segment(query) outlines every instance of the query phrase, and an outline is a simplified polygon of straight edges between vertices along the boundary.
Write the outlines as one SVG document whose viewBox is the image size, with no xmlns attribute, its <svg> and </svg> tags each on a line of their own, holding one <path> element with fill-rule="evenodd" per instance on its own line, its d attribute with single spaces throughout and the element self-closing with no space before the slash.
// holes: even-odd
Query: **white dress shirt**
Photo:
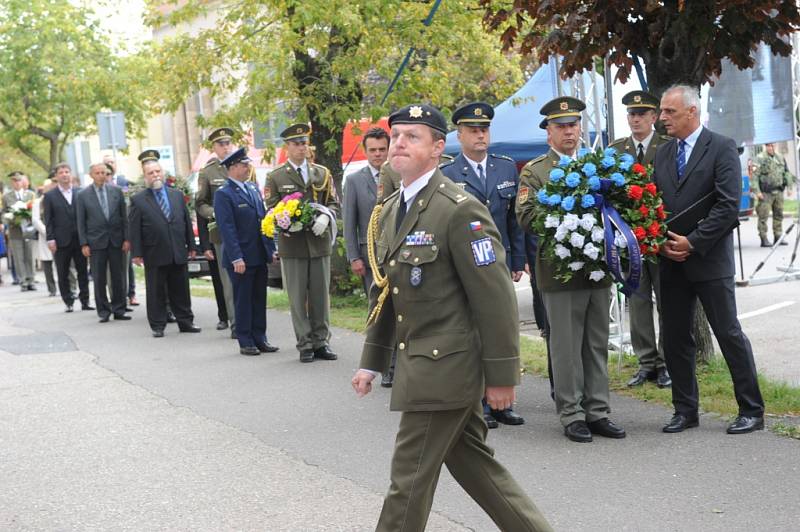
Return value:
<svg viewBox="0 0 800 532">
<path fill-rule="evenodd" d="M 307 185 L 309 181 L 309 168 L 308 161 L 304 160 L 300 166 L 295 165 L 293 162 L 289 161 L 289 163 L 292 167 L 292 168 L 296 170 L 301 169 L 301 174 L 305 185 Z"/>
<path fill-rule="evenodd" d="M 640 141 L 635 138 L 636 137 L 631 136 L 631 140 L 634 145 L 634 148 L 638 155 L 639 146 L 641 143 L 643 153 L 646 153 L 655 133 L 655 130 L 651 130 L 650 134 L 644 139 Z"/>
<path fill-rule="evenodd" d="M 72 188 L 64 189 L 60 186 L 59 185 L 59 190 L 67 202 L 67 203 L 71 205 L 72 201 Z"/>
<path fill-rule="evenodd" d="M 693 149 L 696 144 L 700 134 L 702 131 L 703 127 L 701 124 L 697 129 L 684 139 L 683 139 L 686 144 L 684 149 L 685 153 L 685 162 L 687 166 Z"/>
<path fill-rule="evenodd" d="M 465 155 L 464 157 L 467 162 L 472 168 L 476 176 L 480 178 L 481 174 L 478 170 L 477 166 L 480 164 L 483 170 L 483 175 L 485 180 L 487 173 L 487 166 L 488 156 L 485 156 L 482 161 L 476 162 L 471 159 Z"/>
</svg>

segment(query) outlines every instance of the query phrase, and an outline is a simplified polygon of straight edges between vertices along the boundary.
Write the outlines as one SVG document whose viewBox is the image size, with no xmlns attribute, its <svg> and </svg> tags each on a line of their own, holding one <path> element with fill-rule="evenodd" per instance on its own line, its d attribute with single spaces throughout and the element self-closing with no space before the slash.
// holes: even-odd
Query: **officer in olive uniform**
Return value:
<svg viewBox="0 0 800 532">
<path fill-rule="evenodd" d="M 289 298 L 291 315 L 301 362 L 313 362 L 315 358 L 334 361 L 338 356 L 329 348 L 329 298 L 331 239 L 330 218 L 324 214 L 318 214 L 311 227 L 298 232 L 278 234 L 278 249 L 282 266 L 283 284 Z M 288 161 L 269 174 L 264 193 L 268 210 L 274 207 L 284 196 L 301 191 L 305 200 L 325 206 L 334 211 L 337 206 L 332 177 L 328 168 L 307 161 L 307 153 L 310 128 L 307 124 L 294 124 L 281 133 L 288 155 Z"/>
<path fill-rule="evenodd" d="M 218 323 L 217 330 L 222 330 L 228 327 L 229 320 L 231 328 L 231 338 L 237 338 L 235 328 L 235 312 L 232 283 L 228 275 L 224 273 L 220 275 L 218 264 L 224 248 L 220 233 L 215 223 L 209 230 L 208 225 L 215 221 L 213 200 L 215 192 L 227 182 L 227 172 L 220 162 L 234 151 L 232 141 L 234 132 L 231 128 L 223 127 L 211 132 L 208 138 L 214 154 L 199 173 L 195 205 L 201 246 L 209 263 L 218 309 Z"/>
<path fill-rule="evenodd" d="M 487 429 L 479 400 L 485 395 L 491 407 L 501 410 L 511 405 L 519 378 L 519 348 L 518 309 L 499 233 L 485 207 L 442 174 L 437 167 L 447 128 L 443 114 L 431 106 L 420 104 L 405 107 L 390 115 L 392 167 L 402 176 L 402 187 L 377 206 L 370 237 L 370 259 L 375 277 L 371 292 L 371 313 L 359 369 L 351 382 L 358 395 L 369 393 L 372 380 L 387 368 L 397 340 L 397 365 L 390 409 L 402 412 L 391 468 L 391 484 L 376 528 L 378 532 L 424 531 L 442 465 L 446 464 L 452 475 L 503 531 L 551 530 L 545 519 L 485 443 Z"/>
<path fill-rule="evenodd" d="M 550 327 L 549 344 L 552 363 L 556 408 L 567 437 L 575 442 L 592 442 L 592 434 L 615 438 L 625 438 L 625 431 L 607 419 L 610 411 L 607 367 L 611 279 L 607 277 L 599 282 L 591 281 L 584 275 L 577 275 L 565 283 L 555 278 L 552 266 L 543 258 L 541 244 L 536 255 L 535 276 L 544 301 Z M 539 112 L 545 116 L 539 127 L 547 130 L 550 149 L 546 154 L 529 162 L 521 171 L 516 213 L 520 225 L 529 232 L 536 207 L 536 192 L 548 182 L 550 172 L 558 163 L 562 156 L 574 158 L 580 139 L 580 114 L 585 108 L 583 101 L 570 97 L 559 97 L 546 103 Z"/>
<path fill-rule="evenodd" d="M 483 102 L 472 102 L 457 108 L 451 118 L 458 129 L 458 138 L 463 151 L 454 159 L 440 166 L 442 173 L 486 206 L 500 234 L 506 254 L 506 262 L 514 282 L 518 282 L 524 272 L 525 261 L 524 236 L 517 222 L 514 210 L 518 185 L 518 176 L 515 164 L 511 158 L 488 153 L 490 138 L 489 126 L 494 115 L 493 106 Z M 510 425 L 521 425 L 525 420 L 511 409 L 492 412 L 484 402 L 484 415 L 489 428 L 496 428 L 499 422 Z"/>
<path fill-rule="evenodd" d="M 783 195 L 786 188 L 791 187 L 794 182 L 794 177 L 789 171 L 786 162 L 782 156 L 776 153 L 774 143 L 767 143 L 765 147 L 765 151 L 759 155 L 756 162 L 757 166 L 751 185 L 752 192 L 756 194 L 758 201 L 756 208 L 758 219 L 758 230 L 761 243 L 761 247 L 772 247 L 767 237 L 767 220 L 771 211 L 773 223 L 773 231 L 774 241 L 778 241 L 782 232 L 783 206 Z M 782 240 L 779 245 L 788 245 L 787 240 Z"/>
<path fill-rule="evenodd" d="M 629 387 L 640 386 L 648 380 L 655 381 L 657 386 L 663 388 L 672 384 L 667 370 L 661 343 L 657 338 L 654 326 L 652 296 L 654 291 L 660 320 L 659 264 L 643 261 L 639 286 L 634 296 L 629 299 L 630 309 L 631 344 L 639 362 L 638 371 L 627 384 Z M 644 91 L 633 91 L 623 96 L 622 101 L 627 107 L 627 118 L 632 134 L 614 141 L 608 146 L 622 153 L 627 153 L 636 158 L 637 162 L 646 166 L 652 166 L 657 147 L 671 139 L 667 136 L 658 134 L 654 129 L 659 101 L 654 95 Z"/>
</svg>

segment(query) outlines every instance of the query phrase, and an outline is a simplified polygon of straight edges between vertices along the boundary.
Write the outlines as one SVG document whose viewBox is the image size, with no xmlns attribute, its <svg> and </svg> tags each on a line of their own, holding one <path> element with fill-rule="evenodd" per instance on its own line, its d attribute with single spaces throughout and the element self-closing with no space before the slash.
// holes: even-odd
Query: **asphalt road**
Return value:
<svg viewBox="0 0 800 532">
<path fill-rule="evenodd" d="M 215 313 L 212 300 L 196 298 L 193 303 L 202 334 L 179 334 L 173 324 L 161 340 L 150 337 L 142 306 L 135 309 L 133 321 L 99 324 L 91 311 L 65 314 L 59 300 L 5 286 L 0 293 L 0 530 L 231 530 L 308 531 L 373 529 L 388 482 L 388 468 L 399 414 L 388 412 L 389 391 L 381 389 L 361 400 L 354 396 L 348 382 L 358 363 L 362 335 L 335 329 L 332 346 L 340 355 L 339 361 L 299 364 L 288 314 L 269 311 L 269 340 L 282 348 L 277 354 L 255 357 L 238 356 L 235 342 L 214 329 Z M 671 413 L 664 407 L 612 396 L 613 419 L 628 429 L 628 438 L 575 445 L 564 438 L 543 379 L 525 376 L 516 409 L 528 420 L 524 426 L 490 431 L 490 444 L 556 528 L 565 531 L 707 531 L 796 530 L 799 521 L 800 449 L 798 442 L 766 432 L 736 437 L 723 434 L 726 420 L 704 414 L 699 428 L 674 436 L 659 431 Z M 429 530 L 493 530 L 497 529 L 445 471 L 436 496 Z M 785 300 L 789 283 L 770 288 Z M 774 321 L 797 308 L 792 305 L 771 317 Z M 785 340 L 771 341 L 781 349 Z"/>
</svg>

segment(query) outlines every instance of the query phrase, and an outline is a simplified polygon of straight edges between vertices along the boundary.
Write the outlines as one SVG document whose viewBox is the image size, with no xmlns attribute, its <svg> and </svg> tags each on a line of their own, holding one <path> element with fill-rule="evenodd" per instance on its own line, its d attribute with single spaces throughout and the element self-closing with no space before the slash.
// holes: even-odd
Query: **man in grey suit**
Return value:
<svg viewBox="0 0 800 532">
<path fill-rule="evenodd" d="M 662 431 L 672 433 L 698 426 L 698 388 L 695 371 L 696 346 L 692 334 L 692 319 L 697 299 L 701 302 L 730 371 L 739 410 L 736 420 L 727 427 L 728 434 L 741 434 L 763 429 L 764 403 L 760 392 L 751 344 L 742 330 L 737 317 L 734 284 L 735 271 L 732 230 L 737 223 L 741 192 L 741 168 L 734 140 L 702 128 L 700 121 L 700 104 L 697 88 L 677 84 L 662 95 L 660 118 L 672 140 L 659 147 L 654 160 L 654 180 L 662 193 L 666 210 L 676 216 L 684 213 L 683 235 L 671 230 L 661 251 L 660 272 L 665 359 L 673 381 L 672 390 L 674 415 Z"/>
<path fill-rule="evenodd" d="M 0 223 L 5 222 L 8 226 L 8 246 L 10 250 L 16 272 L 20 280 L 21 291 L 35 291 L 34 256 L 35 242 L 24 233 L 22 226 L 9 221 L 4 217 Z M 12 205 L 21 202 L 27 205 L 32 203 L 36 195 L 25 187 L 25 176 L 22 172 L 16 171 L 9 174 L 13 190 L 5 194 L 3 198 L 3 215 L 11 216 Z"/>
<path fill-rule="evenodd" d="M 112 313 L 115 320 L 128 320 L 132 318 L 125 315 L 126 304 L 124 281 L 125 267 L 124 254 L 130 251 L 126 206 L 121 188 L 107 184 L 107 166 L 103 163 L 95 163 L 90 168 L 90 174 L 93 184 L 83 189 L 77 196 L 76 206 L 78 235 L 82 254 L 90 260 L 94 284 L 95 305 L 101 323 L 108 322 Z M 110 274 L 112 299 L 110 304 L 107 293 L 107 274 Z"/>
<path fill-rule="evenodd" d="M 343 217 L 344 221 L 344 235 L 347 257 L 353 272 L 363 279 L 365 293 L 368 293 L 373 280 L 373 276 L 368 262 L 367 241 L 367 232 L 370 218 L 375 205 L 380 169 L 388 155 L 389 137 L 385 130 L 378 128 L 371 128 L 363 137 L 362 145 L 367 156 L 368 164 L 364 168 L 347 176 L 344 187 Z"/>
</svg>

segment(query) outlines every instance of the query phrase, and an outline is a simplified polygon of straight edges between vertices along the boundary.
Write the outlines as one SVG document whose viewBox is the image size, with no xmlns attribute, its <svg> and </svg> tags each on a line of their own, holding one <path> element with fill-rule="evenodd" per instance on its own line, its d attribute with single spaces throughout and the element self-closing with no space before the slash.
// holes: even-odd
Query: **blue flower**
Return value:
<svg viewBox="0 0 800 532">
<path fill-rule="evenodd" d="M 569 165 L 572 161 L 573 160 L 569 157 L 562 155 L 559 160 L 558 165 L 559 167 L 563 168 Z"/>
<path fill-rule="evenodd" d="M 571 188 L 575 188 L 579 185 L 581 181 L 581 177 L 579 173 L 575 172 L 570 172 L 566 177 L 565 181 L 567 186 Z"/>
<path fill-rule="evenodd" d="M 542 204 L 547 204 L 548 202 L 548 196 L 547 192 L 543 189 L 539 189 L 538 193 L 537 194 L 537 200 Z"/>
<path fill-rule="evenodd" d="M 629 161 L 628 161 L 623 160 L 619 163 L 618 168 L 623 171 L 629 171 L 633 163 Z"/>
<path fill-rule="evenodd" d="M 555 168 L 549 173 L 549 178 L 552 183 L 557 183 L 560 179 L 564 177 L 565 173 L 564 172 L 561 168 Z"/>
<path fill-rule="evenodd" d="M 613 148 L 608 147 L 603 152 L 606 157 L 613 157 L 617 153 L 615 149 Z"/>
<path fill-rule="evenodd" d="M 593 196 L 589 194 L 585 194 L 582 198 L 581 203 L 581 207 L 584 208 L 589 208 L 594 206 L 595 204 L 595 200 Z"/>
<path fill-rule="evenodd" d="M 609 177 L 616 186 L 623 186 L 626 182 L 625 178 L 624 177 L 621 173 L 617 172 L 615 172 Z"/>
<path fill-rule="evenodd" d="M 566 211 L 570 211 L 574 208 L 575 202 L 575 198 L 572 196 L 567 196 L 562 200 L 561 205 L 561 207 Z"/>
<path fill-rule="evenodd" d="M 556 206 L 560 204 L 562 200 L 561 196 L 558 194 L 553 194 L 548 197 L 547 202 L 550 206 Z"/>
<path fill-rule="evenodd" d="M 612 167 L 614 166 L 616 162 L 614 158 L 609 156 L 605 156 L 601 161 L 601 166 L 603 169 L 607 169 Z"/>
<path fill-rule="evenodd" d="M 601 185 L 599 177 L 595 176 L 593 176 L 588 179 L 589 190 L 596 191 L 601 188 Z"/>
<path fill-rule="evenodd" d="M 591 153 L 591 150 L 587 148 L 583 147 L 585 148 L 580 148 L 577 153 L 578 155 L 578 157 L 583 157 Z"/>
<path fill-rule="evenodd" d="M 582 168 L 582 173 L 588 177 L 593 177 L 596 173 L 596 166 L 592 163 L 585 163 Z"/>
<path fill-rule="evenodd" d="M 625 153 L 621 155 L 620 160 L 623 162 L 631 164 L 634 162 L 634 157 L 628 153 Z"/>
</svg>

